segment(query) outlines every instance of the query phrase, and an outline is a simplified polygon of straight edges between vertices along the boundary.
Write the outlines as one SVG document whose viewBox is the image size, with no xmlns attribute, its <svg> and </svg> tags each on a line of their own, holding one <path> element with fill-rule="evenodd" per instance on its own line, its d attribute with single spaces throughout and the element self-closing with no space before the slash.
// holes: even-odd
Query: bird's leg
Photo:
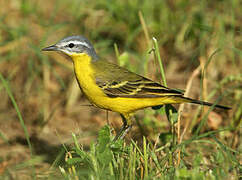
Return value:
<svg viewBox="0 0 242 180">
<path fill-rule="evenodd" d="M 123 132 L 123 130 L 124 132 L 127 126 L 127 121 L 126 120 L 124 121 L 123 119 L 123 124 L 121 128 L 115 137 L 114 140 L 115 141 L 121 137 Z M 121 114 L 122 120 L 123 118 Z"/>
<path fill-rule="evenodd" d="M 121 114 L 122 119 L 123 123 L 123 124 L 120 130 L 116 136 L 115 135 L 114 141 L 115 141 L 120 138 L 123 139 L 123 138 L 128 132 L 132 127 L 132 123 L 131 120 L 130 115 L 123 115 Z"/>
<path fill-rule="evenodd" d="M 127 125 L 122 134 L 120 137 L 120 139 L 123 139 L 125 136 L 129 131 L 132 127 L 132 125 Z"/>
</svg>

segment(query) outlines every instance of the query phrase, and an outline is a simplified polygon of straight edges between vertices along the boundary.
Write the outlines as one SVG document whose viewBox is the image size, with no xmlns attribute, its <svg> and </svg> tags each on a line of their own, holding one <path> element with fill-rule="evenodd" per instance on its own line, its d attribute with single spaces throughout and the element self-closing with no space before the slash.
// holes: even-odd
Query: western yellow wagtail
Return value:
<svg viewBox="0 0 242 180">
<path fill-rule="evenodd" d="M 123 138 L 132 126 L 132 117 L 134 112 L 141 109 L 149 107 L 158 107 L 165 104 L 190 103 L 212 106 L 213 104 L 206 102 L 184 97 L 182 93 L 176 90 L 171 89 L 151 80 L 130 71 L 122 67 L 99 58 L 95 51 L 95 50 L 91 43 L 83 36 L 71 36 L 65 38 L 53 45 L 42 49 L 44 51 L 57 51 L 65 54 L 71 58 L 73 62 L 75 75 L 80 88 L 91 103 L 100 108 L 120 113 L 123 121 L 123 126 L 114 139 Z M 228 107 L 220 105 L 215 105 L 215 107 L 225 109 L 231 109 Z"/>
</svg>

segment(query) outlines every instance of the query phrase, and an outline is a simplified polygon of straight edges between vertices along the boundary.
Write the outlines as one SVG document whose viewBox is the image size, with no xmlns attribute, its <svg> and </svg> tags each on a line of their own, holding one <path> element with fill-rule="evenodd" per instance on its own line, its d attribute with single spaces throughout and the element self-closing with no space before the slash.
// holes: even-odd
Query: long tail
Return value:
<svg viewBox="0 0 242 180">
<path fill-rule="evenodd" d="M 214 105 L 213 104 L 208 102 L 197 100 L 186 97 L 180 97 L 185 100 L 187 101 L 185 102 L 191 103 L 203 105 L 210 106 Z M 231 108 L 226 106 L 220 105 L 215 105 L 216 108 L 219 108 L 227 110 L 231 109 Z"/>
</svg>

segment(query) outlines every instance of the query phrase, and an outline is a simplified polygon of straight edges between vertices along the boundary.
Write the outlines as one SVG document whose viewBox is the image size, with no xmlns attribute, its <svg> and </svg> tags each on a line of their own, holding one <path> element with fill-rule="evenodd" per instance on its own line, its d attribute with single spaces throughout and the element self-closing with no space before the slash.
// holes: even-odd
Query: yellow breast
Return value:
<svg viewBox="0 0 242 180">
<path fill-rule="evenodd" d="M 100 107 L 101 106 L 100 102 L 103 97 L 105 97 L 105 95 L 100 88 L 96 85 L 93 70 L 91 67 L 91 57 L 86 54 L 83 53 L 81 54 L 72 55 L 72 57 L 74 65 L 74 69 L 78 83 L 84 93 L 91 103 Z"/>
</svg>

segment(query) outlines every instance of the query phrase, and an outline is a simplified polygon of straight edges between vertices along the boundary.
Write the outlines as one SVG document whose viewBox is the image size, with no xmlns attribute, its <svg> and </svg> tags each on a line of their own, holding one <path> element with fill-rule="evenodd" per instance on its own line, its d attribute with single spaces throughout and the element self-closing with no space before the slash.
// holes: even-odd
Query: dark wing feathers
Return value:
<svg viewBox="0 0 242 180">
<path fill-rule="evenodd" d="M 160 84 L 141 76 L 127 70 L 117 65 L 105 62 L 105 64 L 97 64 L 100 62 L 96 62 L 94 67 L 96 72 L 95 77 L 96 82 L 98 86 L 102 89 L 105 94 L 110 97 L 119 97 L 142 98 L 147 98 L 160 97 L 166 95 L 183 95 L 182 93 L 176 90 L 167 88 L 168 87 L 163 86 Z"/>
<path fill-rule="evenodd" d="M 135 84 L 131 85 L 127 83 L 131 81 L 126 81 L 126 83 L 122 82 L 119 82 L 115 81 L 116 86 L 112 86 L 112 83 L 108 84 L 106 81 L 105 86 L 102 86 L 99 82 L 101 81 L 97 81 L 97 83 L 100 88 L 102 88 L 105 94 L 111 97 L 128 97 L 139 98 L 143 98 L 160 97 L 166 95 L 182 95 L 181 93 L 175 90 L 169 89 L 162 86 L 151 86 L 147 83 L 144 83 L 142 80 L 139 84 Z"/>
</svg>

